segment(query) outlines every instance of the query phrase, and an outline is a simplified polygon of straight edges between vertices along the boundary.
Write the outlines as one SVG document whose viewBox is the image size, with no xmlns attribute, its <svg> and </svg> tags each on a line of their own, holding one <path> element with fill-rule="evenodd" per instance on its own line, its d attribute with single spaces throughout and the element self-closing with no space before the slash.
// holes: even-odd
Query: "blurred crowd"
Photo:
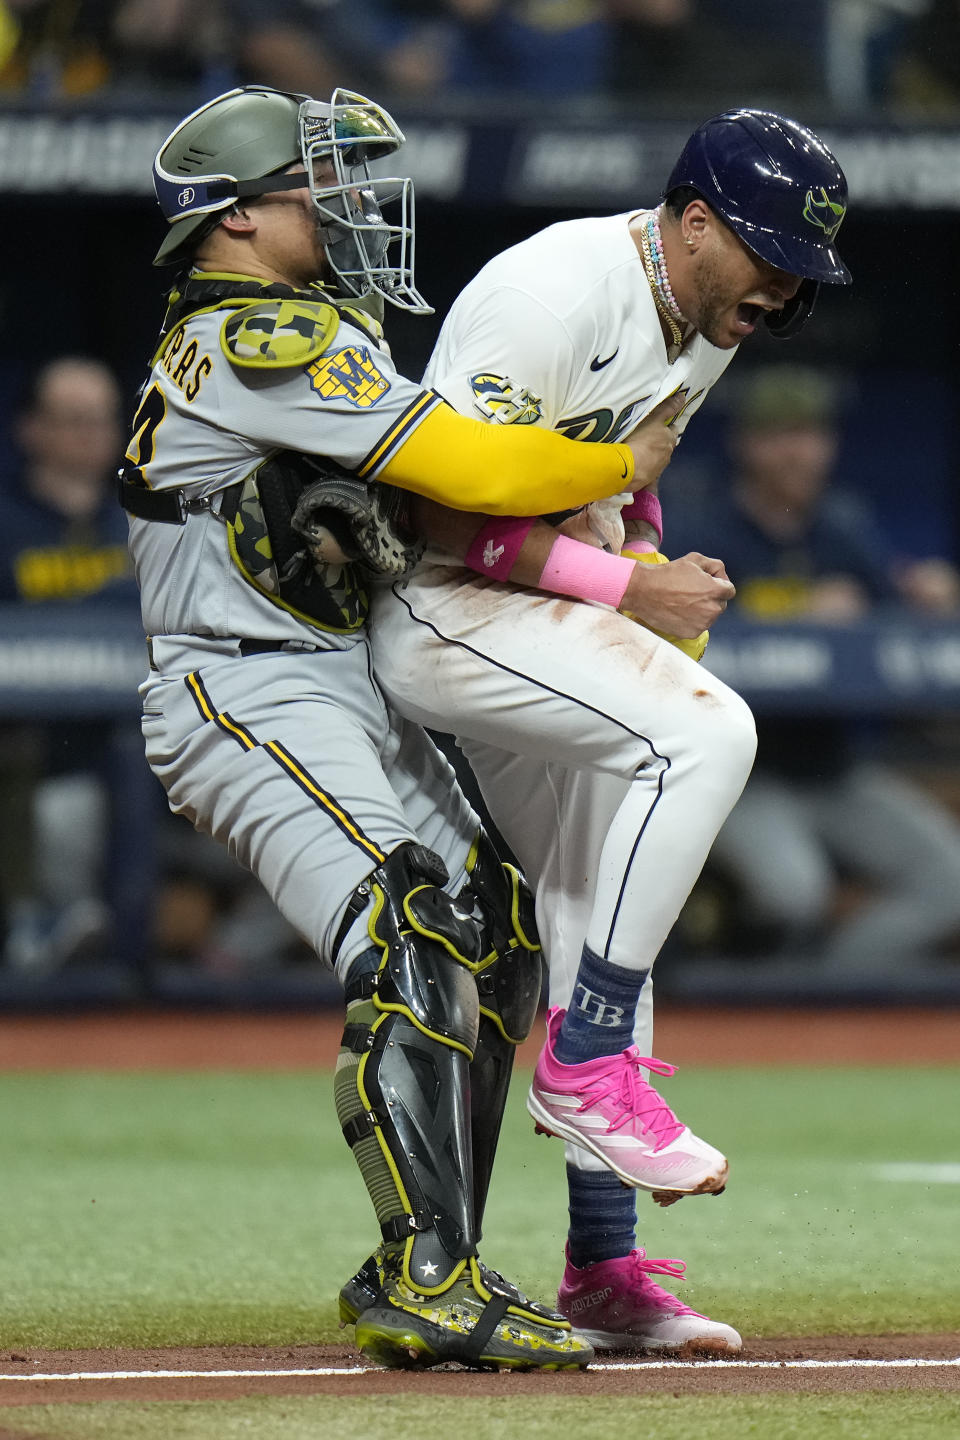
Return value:
<svg viewBox="0 0 960 1440">
<path fill-rule="evenodd" d="M 0 718 L 0 965 L 24 977 L 45 977 L 77 964 L 101 964 L 121 956 L 128 967 L 184 962 L 237 976 L 252 967 L 263 972 L 300 953 L 300 942 L 262 890 L 216 845 L 167 812 L 166 799 L 145 765 L 138 717 L 128 715 Z M 98 357 L 60 354 L 43 364 L 15 400 L 11 440 L 0 468 L 0 606 L 26 616 L 76 614 L 89 635 L 96 636 L 98 615 L 128 616 L 132 634 L 140 628 L 140 604 L 127 546 L 127 519 L 116 498 L 116 469 L 127 440 L 121 385 L 112 368 Z"/>
<path fill-rule="evenodd" d="M 891 104 L 943 116 L 960 112 L 960 0 L 807 0 L 799 6 L 777 0 L 188 0 L 0 0 L 0 94 L 51 100 L 161 90 L 189 93 L 199 102 L 237 83 L 257 82 L 322 96 L 338 84 L 382 97 L 421 102 L 474 97 L 539 102 L 605 99 L 640 104 L 649 97 L 670 97 L 674 104 L 749 91 L 757 95 L 829 100 L 837 106 Z"/>
<path fill-rule="evenodd" d="M 951 787 L 918 773 L 920 719 L 882 718 L 865 708 L 852 715 L 826 709 L 821 713 L 758 712 L 758 757 L 744 792 L 718 836 L 709 859 L 706 886 L 725 881 L 731 945 L 739 956 L 752 952 L 783 976 L 844 985 L 885 983 L 898 974 L 936 973 L 944 961 L 953 968 L 960 937 L 960 819 Z M 872 615 L 934 617 L 955 624 L 960 620 L 960 576 L 946 535 L 932 552 L 913 553 L 879 498 L 854 482 L 843 462 L 842 436 L 847 415 L 844 383 L 807 365 L 780 363 L 741 375 L 728 394 L 728 429 L 713 482 L 697 502 L 670 507 L 667 530 L 673 555 L 696 549 L 721 556 L 738 589 L 728 613 L 759 625 L 855 626 Z"/>
</svg>

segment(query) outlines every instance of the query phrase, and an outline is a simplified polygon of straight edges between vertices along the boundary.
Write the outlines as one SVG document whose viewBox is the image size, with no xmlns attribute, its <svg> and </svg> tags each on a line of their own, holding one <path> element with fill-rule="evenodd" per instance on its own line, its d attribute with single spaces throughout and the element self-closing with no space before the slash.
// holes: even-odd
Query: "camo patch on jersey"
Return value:
<svg viewBox="0 0 960 1440">
<path fill-rule="evenodd" d="M 260 369 L 291 368 L 306 365 L 324 352 L 335 337 L 340 321 L 337 309 L 324 303 L 294 300 L 267 300 L 245 306 L 228 314 L 221 328 L 220 343 L 225 354 L 233 365 Z"/>
<path fill-rule="evenodd" d="M 308 367 L 307 371 L 312 387 L 323 400 L 343 400 L 357 409 L 367 409 L 376 404 L 390 390 L 390 382 L 377 367 L 369 349 L 364 346 L 348 346 Z"/>
<path fill-rule="evenodd" d="M 277 605 L 313 625 L 336 633 L 351 633 L 364 625 L 369 607 L 369 591 L 353 564 L 314 563 L 306 549 L 296 551 L 295 546 L 303 543 L 301 537 L 292 535 L 277 505 L 285 506 L 287 497 L 273 485 L 269 490 L 276 529 L 272 537 L 256 474 L 243 483 L 235 515 L 228 525 L 228 542 L 232 559 L 247 581 Z M 278 557 L 277 546 L 283 547 Z"/>
<path fill-rule="evenodd" d="M 476 374 L 469 378 L 477 409 L 487 418 L 502 424 L 535 424 L 542 416 L 542 400 L 525 388 L 519 387 L 510 378 L 492 374 Z"/>
</svg>

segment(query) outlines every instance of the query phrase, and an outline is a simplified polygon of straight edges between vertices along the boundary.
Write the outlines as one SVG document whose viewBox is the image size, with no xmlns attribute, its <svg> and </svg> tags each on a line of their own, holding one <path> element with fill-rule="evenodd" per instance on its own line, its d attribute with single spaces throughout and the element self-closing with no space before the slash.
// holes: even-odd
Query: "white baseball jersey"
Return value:
<svg viewBox="0 0 960 1440">
<path fill-rule="evenodd" d="M 453 565 L 451 556 L 430 550 L 413 577 L 375 595 L 372 633 L 378 677 L 400 712 L 455 733 L 478 778 L 492 816 L 534 884 L 554 1003 L 569 1003 L 585 938 L 594 952 L 629 970 L 650 970 L 752 765 L 756 734 L 747 705 L 721 682 L 653 633 L 609 609 L 487 580 Z M 671 365 L 642 260 L 628 228 L 632 215 L 557 223 L 493 259 L 464 290 L 447 316 L 426 377 L 457 409 L 495 422 L 547 425 L 588 442 L 622 436 L 659 402 L 680 389 L 689 396 L 677 429 L 682 430 L 733 356 L 695 335 Z M 636 1036 L 644 1054 L 651 1053 L 650 982 L 643 989 Z M 590 1158 L 568 1146 L 568 1159 L 591 1168 Z"/>
<path fill-rule="evenodd" d="M 555 224 L 493 258 L 463 290 L 446 319 L 424 378 L 459 411 L 503 423 L 537 423 L 577 439 L 596 442 L 622 439 L 657 404 L 680 390 L 688 397 L 674 428 L 681 433 L 735 353 L 718 349 L 695 333 L 673 365 L 667 363 L 666 346 L 643 264 L 629 229 L 632 213 Z M 590 509 L 608 516 L 614 502 L 599 502 Z"/>
</svg>

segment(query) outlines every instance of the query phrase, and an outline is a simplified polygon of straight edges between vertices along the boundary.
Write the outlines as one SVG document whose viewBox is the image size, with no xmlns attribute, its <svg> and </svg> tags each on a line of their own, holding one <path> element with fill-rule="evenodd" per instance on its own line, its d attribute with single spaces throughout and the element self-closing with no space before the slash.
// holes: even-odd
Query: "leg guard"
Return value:
<svg viewBox="0 0 960 1440">
<path fill-rule="evenodd" d="M 477 988 L 472 973 L 484 960 L 477 924 L 439 887 L 447 876 L 441 861 L 423 848 L 405 844 L 392 853 L 364 884 L 372 905 L 368 927 L 375 948 L 352 965 L 347 984 L 348 1015 L 335 1084 L 338 1116 L 375 1205 L 385 1241 L 403 1242 L 403 1278 L 421 1294 L 439 1293 L 455 1280 L 476 1250 L 469 1103 L 469 1069 L 476 1045 L 479 1020 Z"/>
<path fill-rule="evenodd" d="M 481 1008 L 478 1040 L 470 1069 L 475 1215 L 478 1240 L 517 1045 L 527 1038 L 535 1017 L 541 989 L 541 962 L 532 895 L 515 867 L 501 863 L 489 838 L 481 830 L 467 863 L 470 880 L 458 896 L 458 906 L 472 909 L 482 927 L 484 955 L 476 974 Z"/>
</svg>

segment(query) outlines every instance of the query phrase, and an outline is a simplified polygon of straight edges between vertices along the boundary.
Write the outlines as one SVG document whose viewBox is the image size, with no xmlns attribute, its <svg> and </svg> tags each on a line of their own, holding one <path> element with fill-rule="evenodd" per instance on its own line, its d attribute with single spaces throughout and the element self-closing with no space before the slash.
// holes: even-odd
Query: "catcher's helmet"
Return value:
<svg viewBox="0 0 960 1440">
<path fill-rule="evenodd" d="M 372 178 L 369 164 L 397 152 L 405 137 L 386 110 L 357 93 L 337 88 L 329 102 L 260 86 L 246 86 L 220 95 L 186 117 L 164 141 L 153 163 L 156 196 L 170 229 L 155 258 L 154 265 L 184 262 L 221 215 L 243 198 L 308 186 L 317 211 L 320 237 L 340 288 L 351 297 L 375 292 L 401 308 L 428 314 L 431 309 L 415 289 L 413 185 L 409 178 Z M 399 223 L 387 223 L 379 207 L 388 201 L 400 202 Z M 320 161 L 333 166 L 334 183 L 317 178 Z M 293 164 L 301 164 L 307 173 L 282 174 Z M 392 262 L 386 253 L 394 242 L 398 250 Z"/>
<path fill-rule="evenodd" d="M 832 153 L 809 128 L 772 112 L 737 108 L 707 120 L 690 137 L 666 182 L 665 196 L 682 186 L 692 186 L 751 250 L 770 264 L 803 279 L 803 285 L 781 313 L 766 317 L 771 331 L 780 337 L 796 333 L 809 315 L 821 283 L 846 284 L 852 280 L 833 243 L 847 209 L 847 179 Z"/>
</svg>

